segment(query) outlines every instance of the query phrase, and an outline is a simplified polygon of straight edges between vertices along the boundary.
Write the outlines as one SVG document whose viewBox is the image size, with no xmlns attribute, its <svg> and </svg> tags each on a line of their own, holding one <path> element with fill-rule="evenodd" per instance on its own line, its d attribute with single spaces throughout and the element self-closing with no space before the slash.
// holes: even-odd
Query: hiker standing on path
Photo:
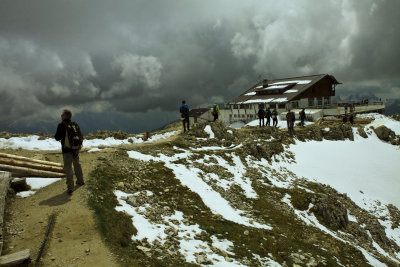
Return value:
<svg viewBox="0 0 400 267">
<path fill-rule="evenodd" d="M 212 115 L 214 116 L 214 120 L 213 121 L 215 122 L 217 120 L 220 113 L 220 110 L 218 105 L 216 104 L 214 104 L 212 110 Z"/>
<path fill-rule="evenodd" d="M 305 110 L 303 107 L 302 111 L 299 112 L 299 116 L 301 121 L 300 124 L 303 128 L 305 124 L 305 122 L 304 122 L 306 117 Z"/>
<path fill-rule="evenodd" d="M 288 131 L 289 133 L 293 133 L 294 131 L 295 115 L 293 111 L 292 113 L 290 109 L 289 108 L 287 115 L 286 115 Z"/>
<path fill-rule="evenodd" d="M 276 128 L 278 123 L 278 119 L 277 116 L 278 118 L 278 113 L 275 107 L 273 111 L 272 111 L 273 127 L 274 127 Z"/>
<path fill-rule="evenodd" d="M 270 122 L 272 115 L 270 108 L 268 107 L 266 111 L 266 116 L 267 120 L 266 125 L 269 126 L 270 126 Z"/>
<path fill-rule="evenodd" d="M 260 128 L 265 126 L 265 122 L 264 120 L 266 113 L 263 106 L 261 105 L 260 105 L 258 113 L 259 121 L 259 126 Z"/>
<path fill-rule="evenodd" d="M 55 137 L 56 140 L 61 142 L 64 165 L 64 168 L 66 175 L 67 190 L 68 194 L 72 194 L 74 188 L 74 184 L 73 175 L 72 164 L 74 167 L 74 171 L 77 178 L 76 185 L 81 186 L 85 184 L 84 182 L 82 170 L 81 165 L 79 161 L 79 153 L 83 143 L 83 136 L 77 123 L 71 121 L 72 115 L 71 111 L 67 110 L 64 110 L 61 116 L 62 122 L 58 125 Z"/>
<path fill-rule="evenodd" d="M 188 131 L 186 130 L 190 131 L 189 114 L 189 106 L 187 105 L 185 99 L 184 101 L 183 99 L 182 104 L 180 107 L 180 111 L 183 124 L 184 132 Z"/>
</svg>

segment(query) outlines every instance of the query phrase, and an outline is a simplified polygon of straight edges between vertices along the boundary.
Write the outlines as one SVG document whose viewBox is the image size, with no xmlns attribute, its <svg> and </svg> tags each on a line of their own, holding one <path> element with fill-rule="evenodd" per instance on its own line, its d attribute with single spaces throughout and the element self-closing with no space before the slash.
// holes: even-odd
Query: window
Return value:
<svg viewBox="0 0 400 267">
<path fill-rule="evenodd" d="M 245 118 L 245 114 L 244 115 L 243 113 L 242 118 Z"/>
<path fill-rule="evenodd" d="M 331 104 L 331 100 L 330 97 L 325 97 L 324 100 L 324 105 L 327 105 Z"/>
<path fill-rule="evenodd" d="M 276 109 L 276 104 L 270 104 L 270 108 L 274 109 L 275 107 Z"/>
<path fill-rule="evenodd" d="M 232 114 L 230 114 L 229 117 L 232 118 Z"/>
<path fill-rule="evenodd" d="M 291 101 L 291 107 L 294 109 L 298 108 L 298 102 L 297 101 L 293 101 L 292 103 Z"/>
<path fill-rule="evenodd" d="M 308 100 L 308 104 L 310 107 L 314 106 L 314 98 L 309 98 Z"/>
<path fill-rule="evenodd" d="M 234 118 L 237 118 L 237 114 L 234 114 Z"/>
<path fill-rule="evenodd" d="M 317 104 L 318 106 L 322 106 L 322 97 L 318 97 L 317 100 Z"/>
<path fill-rule="evenodd" d="M 285 109 L 285 104 L 278 104 L 278 109 Z"/>
<path fill-rule="evenodd" d="M 241 104 L 240 107 L 240 109 L 244 109 L 245 107 L 245 105 Z"/>
<path fill-rule="evenodd" d="M 234 109 L 238 109 L 238 105 L 234 105 Z"/>
</svg>

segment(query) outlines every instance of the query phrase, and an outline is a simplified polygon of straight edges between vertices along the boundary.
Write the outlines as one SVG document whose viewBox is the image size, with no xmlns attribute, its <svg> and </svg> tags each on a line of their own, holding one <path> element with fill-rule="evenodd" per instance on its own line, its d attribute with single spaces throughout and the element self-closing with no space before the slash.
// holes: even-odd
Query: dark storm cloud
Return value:
<svg viewBox="0 0 400 267">
<path fill-rule="evenodd" d="M 174 112 L 181 99 L 187 99 L 192 106 L 206 105 L 214 102 L 226 102 L 262 78 L 273 78 L 323 73 L 333 74 L 344 83 L 343 89 L 350 92 L 360 90 L 364 87 L 377 88 L 375 93 L 385 97 L 400 97 L 399 88 L 399 24 L 397 16 L 400 2 L 395 0 L 333 1 L 306 0 L 300 1 L 221 1 L 210 2 L 200 1 L 43 1 L 0 1 L 0 64 L 1 122 L 28 119 L 33 116 L 45 118 L 56 118 L 61 108 L 70 107 L 77 111 L 103 112 L 109 110 L 131 113 L 142 112 Z"/>
</svg>

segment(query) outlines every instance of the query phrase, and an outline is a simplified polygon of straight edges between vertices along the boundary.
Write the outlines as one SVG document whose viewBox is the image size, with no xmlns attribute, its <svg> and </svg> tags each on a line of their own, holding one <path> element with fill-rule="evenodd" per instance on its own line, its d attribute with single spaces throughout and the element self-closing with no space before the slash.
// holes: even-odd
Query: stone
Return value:
<svg viewBox="0 0 400 267">
<path fill-rule="evenodd" d="M 249 231 L 247 230 L 245 230 L 243 234 L 247 236 L 249 235 Z"/>
<path fill-rule="evenodd" d="M 137 246 L 136 248 L 141 251 L 145 253 L 147 253 L 151 251 L 151 249 L 143 246 Z"/>
<path fill-rule="evenodd" d="M 118 185 L 119 190 L 120 189 L 124 189 L 125 186 L 123 182 L 119 182 Z"/>
<path fill-rule="evenodd" d="M 211 264 L 212 262 L 208 259 L 206 255 L 200 254 L 196 256 L 196 262 L 199 264 Z"/>
</svg>

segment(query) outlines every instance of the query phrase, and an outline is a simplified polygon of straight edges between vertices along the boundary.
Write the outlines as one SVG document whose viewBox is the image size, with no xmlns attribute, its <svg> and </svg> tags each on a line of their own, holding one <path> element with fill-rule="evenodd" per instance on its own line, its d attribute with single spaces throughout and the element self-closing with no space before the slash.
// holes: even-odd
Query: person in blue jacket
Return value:
<svg viewBox="0 0 400 267">
<path fill-rule="evenodd" d="M 181 119 L 183 123 L 184 132 L 188 131 L 186 130 L 190 131 L 189 114 L 189 106 L 187 105 L 185 100 L 183 100 L 179 110 L 180 110 L 181 115 Z"/>
</svg>

